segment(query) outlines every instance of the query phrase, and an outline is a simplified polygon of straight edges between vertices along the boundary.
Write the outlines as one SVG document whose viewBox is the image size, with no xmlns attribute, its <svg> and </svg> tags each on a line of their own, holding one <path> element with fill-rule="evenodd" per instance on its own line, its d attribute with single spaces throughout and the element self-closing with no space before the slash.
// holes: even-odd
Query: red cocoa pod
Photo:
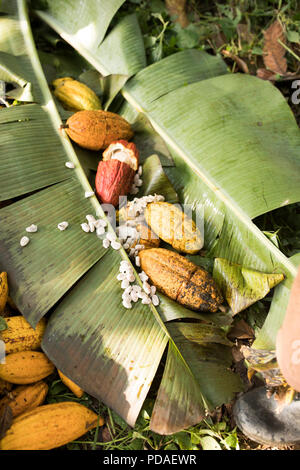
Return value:
<svg viewBox="0 0 300 470">
<path fill-rule="evenodd" d="M 97 170 L 95 185 L 96 189 L 96 193 L 102 203 L 111 204 L 115 207 L 117 207 L 119 203 L 119 196 L 126 196 L 130 191 L 134 179 L 135 171 L 127 164 L 116 159 L 112 159 L 114 160 L 100 161 Z"/>
</svg>

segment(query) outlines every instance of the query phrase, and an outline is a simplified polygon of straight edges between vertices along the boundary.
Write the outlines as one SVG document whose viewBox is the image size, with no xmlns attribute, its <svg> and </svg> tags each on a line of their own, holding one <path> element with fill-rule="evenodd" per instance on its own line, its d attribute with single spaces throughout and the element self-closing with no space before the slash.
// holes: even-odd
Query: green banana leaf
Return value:
<svg viewBox="0 0 300 470">
<path fill-rule="evenodd" d="M 93 65 L 97 63 L 99 72 L 103 75 L 117 74 L 130 76 L 146 66 L 146 58 L 141 31 L 135 15 L 130 15 L 122 19 L 110 32 L 104 40 L 105 34 L 114 15 L 125 0 L 89 0 L 75 3 L 71 0 L 52 0 L 48 4 L 48 11 L 37 11 L 39 16 L 61 35 L 67 42 L 76 41 L 78 52 L 84 56 Z"/>
<path fill-rule="evenodd" d="M 229 400 L 242 388 L 239 378 L 230 371 L 230 343 L 225 339 L 222 329 L 215 325 L 209 333 L 207 322 L 212 323 L 212 318 L 201 324 L 196 318 L 195 329 L 190 325 L 187 310 L 172 316 L 182 320 L 178 331 L 170 319 L 161 317 L 155 306 L 135 304 L 130 311 L 123 307 L 121 299 L 122 290 L 116 278 L 121 259 L 129 260 L 125 251 L 104 250 L 101 241 L 93 234 L 84 233 L 80 226 L 87 214 L 106 217 L 95 196 L 85 199 L 85 192 L 92 189 L 68 138 L 60 129 L 61 121 L 45 79 L 32 38 L 25 0 L 14 0 L 1 3 L 1 10 L 13 11 L 12 15 L 0 17 L 0 29 L 2 20 L 10 23 L 19 46 L 18 53 L 27 57 L 31 64 L 31 82 L 38 84 L 39 100 L 35 103 L 1 110 L 0 115 L 2 130 L 0 141 L 5 146 L 5 154 L 0 157 L 4 169 L 1 184 L 1 197 L 5 202 L 11 198 L 10 204 L 0 210 L 0 269 L 8 272 L 11 296 L 19 309 L 34 327 L 43 315 L 49 314 L 49 321 L 41 347 L 59 369 L 85 390 L 115 410 L 124 419 L 133 426 L 141 409 L 167 345 L 171 352 L 168 356 L 167 375 L 162 382 L 162 387 L 168 390 L 172 388 L 172 400 L 164 414 L 163 422 L 156 417 L 151 427 L 160 433 L 170 433 L 199 422 L 207 409 Z M 30 244 L 22 249 L 19 243 L 27 225 L 38 224 L 38 232 L 30 235 Z M 6 34 L 3 38 L 0 32 L 0 49 L 16 55 Z M 176 386 L 167 378 L 176 361 Z M 57 224 L 65 220 L 69 222 L 68 230 L 61 232 L 57 229 Z M 205 375 L 198 375 L 197 360 L 202 361 Z M 76 168 L 71 170 L 65 167 L 65 161 L 72 161 Z M 159 400 L 155 409 L 159 411 L 163 402 Z M 158 180 L 164 180 L 160 167 Z M 205 368 L 206 360 L 215 366 Z M 168 312 L 176 309 L 175 302 Z M 169 192 L 175 194 L 169 184 Z M 65 2 L 66 9 L 71 2 Z M 72 26 L 68 24 L 69 35 Z"/>
<path fill-rule="evenodd" d="M 268 294 L 271 289 L 281 282 L 285 277 L 281 274 L 268 274 L 253 270 L 234 263 L 231 263 L 224 259 L 220 258 L 216 258 L 214 264 L 214 278 L 222 290 L 227 301 L 234 315 L 240 312 L 264 297 Z"/>
</svg>

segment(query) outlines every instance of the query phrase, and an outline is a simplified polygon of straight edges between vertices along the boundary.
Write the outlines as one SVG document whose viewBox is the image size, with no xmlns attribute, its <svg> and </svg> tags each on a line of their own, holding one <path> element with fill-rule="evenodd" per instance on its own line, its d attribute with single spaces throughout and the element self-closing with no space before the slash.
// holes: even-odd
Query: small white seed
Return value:
<svg viewBox="0 0 300 470">
<path fill-rule="evenodd" d="M 127 278 L 129 282 L 133 282 L 135 281 L 135 277 L 133 271 L 132 271 L 127 274 Z"/>
<path fill-rule="evenodd" d="M 156 292 L 156 286 L 153 286 L 152 284 L 151 289 L 151 293 L 153 296 Z"/>
<path fill-rule="evenodd" d="M 135 261 L 136 266 L 139 267 L 140 267 L 140 257 L 138 256 L 136 256 Z"/>
<path fill-rule="evenodd" d="M 151 293 L 151 289 L 149 283 L 145 282 L 143 282 L 143 288 L 146 293 L 149 294 Z"/>
<path fill-rule="evenodd" d="M 26 232 L 30 233 L 34 233 L 37 232 L 38 228 L 37 225 L 33 224 L 31 225 L 30 226 L 26 228 Z"/>
<path fill-rule="evenodd" d="M 74 169 L 75 168 L 75 164 L 72 162 L 69 161 L 65 163 L 65 166 L 70 169 Z"/>
<path fill-rule="evenodd" d="M 132 307 L 132 305 L 130 301 L 127 301 L 123 300 L 123 306 L 127 309 L 131 309 Z"/>
<path fill-rule="evenodd" d="M 85 194 L 85 198 L 89 198 L 95 195 L 96 194 L 92 191 L 86 191 Z"/>
<path fill-rule="evenodd" d="M 154 306 L 158 306 L 159 304 L 159 299 L 157 295 L 152 295 L 151 299 Z"/>
<path fill-rule="evenodd" d="M 21 238 L 20 243 L 21 247 L 25 247 L 30 241 L 30 239 L 26 236 L 25 236 Z"/>
<path fill-rule="evenodd" d="M 138 294 L 135 292 L 131 292 L 131 299 L 133 302 L 137 302 L 139 297 L 138 298 Z"/>
<path fill-rule="evenodd" d="M 96 220 L 94 216 L 90 214 L 88 214 L 87 216 L 86 214 L 86 218 L 88 222 L 88 223 L 92 223 L 94 225 L 96 224 Z"/>
<path fill-rule="evenodd" d="M 68 222 L 64 221 L 64 222 L 59 223 L 57 227 L 60 231 L 63 231 L 67 229 L 69 225 Z"/>
<path fill-rule="evenodd" d="M 86 223 L 82 223 L 81 226 L 82 230 L 87 233 L 91 232 L 90 231 L 90 228 L 88 224 Z"/>
<path fill-rule="evenodd" d="M 142 293 L 142 289 L 138 284 L 137 286 L 136 284 L 132 286 L 132 290 L 138 294 Z"/>
<path fill-rule="evenodd" d="M 101 227 L 105 227 L 107 226 L 107 222 L 106 221 L 102 219 L 99 219 L 95 221 L 95 226 L 96 228 Z"/>
<path fill-rule="evenodd" d="M 141 166 L 139 166 L 138 173 L 139 176 L 141 176 L 143 172 L 143 167 Z"/>
<path fill-rule="evenodd" d="M 148 277 L 144 271 L 143 270 L 140 274 L 139 272 L 139 276 L 142 282 L 146 282 L 149 278 Z"/>
<path fill-rule="evenodd" d="M 129 285 L 124 291 L 124 293 L 130 297 L 131 295 L 132 290 L 132 286 Z"/>
<path fill-rule="evenodd" d="M 126 279 L 124 279 L 121 284 L 121 288 L 123 289 L 127 289 L 129 286 L 130 285 L 128 280 Z"/>
<path fill-rule="evenodd" d="M 115 250 L 119 250 L 121 248 L 121 244 L 118 242 L 114 240 L 112 240 L 111 245 L 111 247 Z"/>
<path fill-rule="evenodd" d="M 113 241 L 117 239 L 115 238 L 117 238 L 115 233 L 111 232 L 108 232 L 107 235 L 107 239 L 112 242 Z"/>
<path fill-rule="evenodd" d="M 97 236 L 102 236 L 105 232 L 105 228 L 100 226 L 101 227 L 97 227 L 96 232 Z"/>
<path fill-rule="evenodd" d="M 105 249 L 109 248 L 110 244 L 110 242 L 106 237 L 103 241 L 103 246 Z"/>
</svg>

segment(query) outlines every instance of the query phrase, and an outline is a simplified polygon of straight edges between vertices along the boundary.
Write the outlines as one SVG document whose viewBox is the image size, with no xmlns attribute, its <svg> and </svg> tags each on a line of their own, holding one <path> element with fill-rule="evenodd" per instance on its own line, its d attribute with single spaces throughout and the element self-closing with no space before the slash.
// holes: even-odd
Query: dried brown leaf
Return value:
<svg viewBox="0 0 300 470">
<path fill-rule="evenodd" d="M 269 70 L 262 68 L 258 68 L 256 73 L 257 77 L 262 79 L 264 80 L 268 80 L 273 82 L 276 81 L 276 74 L 270 70 Z"/>
<path fill-rule="evenodd" d="M 286 50 L 278 41 L 279 40 L 283 43 L 285 43 L 285 32 L 283 26 L 277 19 L 264 33 L 264 46 L 263 50 L 264 54 L 264 58 L 263 58 L 265 66 L 272 71 L 281 75 L 285 74 L 287 70 L 287 62 L 284 56 L 285 56 Z"/>
<path fill-rule="evenodd" d="M 233 340 L 236 339 L 243 340 L 254 339 L 255 336 L 253 328 L 250 327 L 244 320 L 240 320 L 235 324 L 231 330 L 228 335 L 229 339 Z"/>
<path fill-rule="evenodd" d="M 0 417 L 0 439 L 2 439 L 5 435 L 8 429 L 11 427 L 13 419 L 13 415 L 11 407 L 7 405 L 4 405 L 4 407 L 2 409 Z"/>
</svg>

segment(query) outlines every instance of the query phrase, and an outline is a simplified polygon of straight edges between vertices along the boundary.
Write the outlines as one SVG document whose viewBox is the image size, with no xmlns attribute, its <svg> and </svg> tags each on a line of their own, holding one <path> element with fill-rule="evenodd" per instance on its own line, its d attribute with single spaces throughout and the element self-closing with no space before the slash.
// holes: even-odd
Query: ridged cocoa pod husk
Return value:
<svg viewBox="0 0 300 470">
<path fill-rule="evenodd" d="M 5 397 L 0 400 L 0 415 L 3 408 L 7 405 L 11 408 L 13 417 L 18 416 L 24 412 L 31 410 L 37 407 L 43 403 L 46 397 L 48 390 L 48 386 L 44 381 L 40 381 L 36 383 L 31 385 L 25 385 L 17 386 L 12 392 L 8 393 Z"/>
<path fill-rule="evenodd" d="M 64 445 L 78 438 L 99 425 L 102 426 L 105 421 L 95 413 L 79 403 L 65 401 L 63 402 L 39 406 L 33 410 L 23 413 L 13 420 L 12 425 L 0 442 L 0 450 L 50 450 Z"/>
<path fill-rule="evenodd" d="M 3 312 L 4 309 L 6 305 L 8 297 L 8 286 L 7 273 L 5 272 L 1 272 L 0 275 L 0 313 Z"/>
<path fill-rule="evenodd" d="M 179 303 L 192 310 L 208 312 L 217 312 L 224 299 L 217 285 L 209 273 L 177 253 L 163 248 L 151 248 L 153 249 L 143 250 L 139 252 L 142 270 L 147 274 L 152 284 L 156 286 L 158 290 Z"/>
<path fill-rule="evenodd" d="M 117 207 L 119 203 L 119 198 L 122 196 L 126 196 L 130 191 L 134 179 L 135 171 L 127 164 L 118 160 L 110 160 L 106 161 L 99 161 L 95 183 L 96 193 L 103 204 L 111 204 L 115 207 Z"/>
<path fill-rule="evenodd" d="M 22 315 L 13 316 L 6 319 L 7 329 L 1 332 L 0 333 L 0 338 L 5 344 L 5 348 L 6 354 L 9 354 L 21 351 L 32 350 L 30 351 L 36 350 L 40 348 L 43 335 L 46 328 L 46 321 L 44 318 L 39 321 L 34 330 Z"/>
<path fill-rule="evenodd" d="M 68 119 L 65 126 L 63 126 L 70 138 L 80 146 L 87 149 L 97 151 L 107 148 L 112 142 L 120 139 L 129 140 L 133 137 L 133 132 L 129 123 L 119 115 L 111 112 L 99 110 L 84 110 L 76 113 Z"/>
<path fill-rule="evenodd" d="M 81 388 L 70 379 L 66 376 L 59 370 L 58 369 L 58 373 L 62 382 L 73 392 L 76 397 L 80 398 L 83 396 L 84 392 Z"/>
<path fill-rule="evenodd" d="M 65 109 L 73 111 L 86 110 L 97 110 L 102 109 L 101 103 L 96 93 L 83 83 L 68 77 L 56 79 L 53 83 L 54 91 L 54 95 L 60 100 L 63 105 Z"/>
<path fill-rule="evenodd" d="M 203 236 L 192 219 L 187 216 L 181 209 L 174 205 L 166 202 L 152 202 L 146 207 L 144 215 L 147 223 L 156 234 L 163 240 L 173 246 L 176 251 L 192 254 L 199 252 L 202 249 L 204 242 Z"/>
<path fill-rule="evenodd" d="M 46 377 L 54 372 L 55 367 L 50 361 L 44 353 L 35 351 L 23 351 L 9 354 L 5 357 L 5 363 L 0 365 L 0 379 L 12 383 L 21 385 L 26 384 L 34 383 Z"/>
</svg>

